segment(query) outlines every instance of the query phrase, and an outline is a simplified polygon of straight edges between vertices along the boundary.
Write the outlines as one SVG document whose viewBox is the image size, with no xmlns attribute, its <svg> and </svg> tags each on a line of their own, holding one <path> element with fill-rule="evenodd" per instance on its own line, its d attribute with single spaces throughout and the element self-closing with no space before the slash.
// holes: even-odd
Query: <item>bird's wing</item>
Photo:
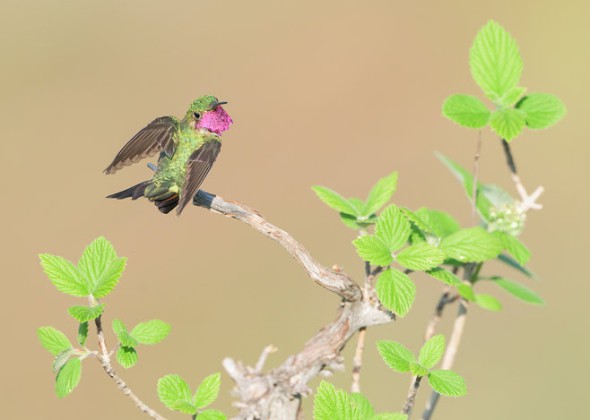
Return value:
<svg viewBox="0 0 590 420">
<path fill-rule="evenodd" d="M 180 214 L 185 206 L 191 201 L 198 191 L 200 186 L 214 163 L 221 149 L 221 142 L 217 140 L 210 140 L 205 143 L 191 155 L 187 163 L 185 179 L 180 196 L 180 201 L 177 210 L 177 214 Z"/>
<path fill-rule="evenodd" d="M 123 167 L 128 166 L 145 158 L 153 156 L 158 152 L 162 151 L 169 156 L 173 155 L 175 148 L 174 133 L 179 125 L 179 121 L 176 117 L 164 116 L 156 119 L 149 124 L 135 135 L 118 153 L 111 164 L 103 171 L 107 174 L 112 174 Z"/>
</svg>

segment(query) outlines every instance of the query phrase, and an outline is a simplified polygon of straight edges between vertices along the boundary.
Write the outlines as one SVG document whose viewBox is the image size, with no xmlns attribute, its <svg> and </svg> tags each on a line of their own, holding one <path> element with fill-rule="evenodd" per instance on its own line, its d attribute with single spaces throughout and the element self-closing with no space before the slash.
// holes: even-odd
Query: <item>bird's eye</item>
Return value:
<svg viewBox="0 0 590 420">
<path fill-rule="evenodd" d="M 198 112 L 194 112 L 193 114 L 194 118 L 198 120 L 199 119 L 201 118 L 201 114 Z"/>
</svg>

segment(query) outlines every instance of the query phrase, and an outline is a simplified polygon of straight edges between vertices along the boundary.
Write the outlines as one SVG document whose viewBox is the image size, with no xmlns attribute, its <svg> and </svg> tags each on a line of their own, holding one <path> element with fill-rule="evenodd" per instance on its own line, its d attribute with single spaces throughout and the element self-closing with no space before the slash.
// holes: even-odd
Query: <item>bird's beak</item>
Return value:
<svg viewBox="0 0 590 420">
<path fill-rule="evenodd" d="M 212 109 L 214 109 L 221 105 L 227 104 L 229 102 L 223 101 L 220 101 L 212 103 L 211 108 Z"/>
</svg>

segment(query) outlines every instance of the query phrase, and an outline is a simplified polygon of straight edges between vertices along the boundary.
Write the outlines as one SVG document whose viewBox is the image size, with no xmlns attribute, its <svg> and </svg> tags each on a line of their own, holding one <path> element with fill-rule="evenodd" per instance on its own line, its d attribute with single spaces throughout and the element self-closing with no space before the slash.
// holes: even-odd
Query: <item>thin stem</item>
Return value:
<svg viewBox="0 0 590 420">
<path fill-rule="evenodd" d="M 362 367 L 364 346 L 365 346 L 366 330 L 366 326 L 359 329 L 356 348 L 355 353 L 353 360 L 352 373 L 352 379 L 351 392 L 361 392 L 360 385 L 360 375 Z"/>
<path fill-rule="evenodd" d="M 532 194 L 528 194 L 518 175 L 516 166 L 509 143 L 505 139 L 501 139 L 502 146 L 506 157 L 506 161 L 510 171 L 512 180 L 520 197 L 521 201 L 519 206 L 523 212 L 525 212 L 531 209 L 541 209 L 542 205 L 536 202 L 544 190 L 542 186 L 539 186 Z"/>
<path fill-rule="evenodd" d="M 140 400 L 137 395 L 133 393 L 126 383 L 117 375 L 111 363 L 110 354 L 107 347 L 102 325 L 102 317 L 100 316 L 95 319 L 95 323 L 97 331 L 97 336 L 100 349 L 100 353 L 96 353 L 95 355 L 109 377 L 114 380 L 117 386 L 123 393 L 131 398 L 139 409 L 153 419 L 162 420 L 167 420 Z"/>
<path fill-rule="evenodd" d="M 415 400 L 420 383 L 422 379 L 422 376 L 416 376 L 408 394 L 401 413 L 405 414 L 410 415 L 415 403 Z"/>
</svg>

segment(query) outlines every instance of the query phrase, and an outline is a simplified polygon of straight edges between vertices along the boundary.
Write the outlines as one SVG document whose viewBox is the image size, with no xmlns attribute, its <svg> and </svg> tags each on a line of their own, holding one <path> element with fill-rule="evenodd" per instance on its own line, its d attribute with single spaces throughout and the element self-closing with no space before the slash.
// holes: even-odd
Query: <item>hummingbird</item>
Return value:
<svg viewBox="0 0 590 420">
<path fill-rule="evenodd" d="M 134 201 L 142 196 L 155 203 L 159 211 L 166 214 L 176 207 L 178 216 L 196 194 L 216 159 L 221 149 L 221 135 L 234 122 L 222 106 L 228 102 L 221 102 L 214 96 L 206 95 L 198 98 L 191 103 L 183 119 L 179 119 L 173 116 L 166 116 L 155 119 L 133 137 L 118 153 L 110 165 L 103 172 L 107 174 L 112 174 L 124 167 L 160 153 L 157 166 L 147 165 L 155 171 L 152 179 L 142 182 L 124 190 L 107 196 L 107 198 L 121 199 L 130 198 Z"/>
</svg>

